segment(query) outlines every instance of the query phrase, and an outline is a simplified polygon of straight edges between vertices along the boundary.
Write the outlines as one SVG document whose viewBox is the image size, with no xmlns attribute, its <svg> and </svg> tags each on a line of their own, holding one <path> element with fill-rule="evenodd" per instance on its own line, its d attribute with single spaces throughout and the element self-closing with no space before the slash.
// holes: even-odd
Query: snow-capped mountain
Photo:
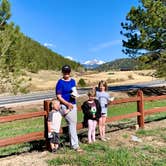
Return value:
<svg viewBox="0 0 166 166">
<path fill-rule="evenodd" d="M 92 69 L 98 67 L 100 65 L 105 63 L 105 62 L 100 60 L 94 59 L 93 60 L 89 60 L 83 63 L 83 66 L 87 68 L 91 68 Z"/>
</svg>

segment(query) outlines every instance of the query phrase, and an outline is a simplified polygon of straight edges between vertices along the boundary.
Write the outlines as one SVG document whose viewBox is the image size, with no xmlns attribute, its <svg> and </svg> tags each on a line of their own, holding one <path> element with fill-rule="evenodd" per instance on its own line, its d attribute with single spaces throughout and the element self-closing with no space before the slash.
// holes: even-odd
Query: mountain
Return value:
<svg viewBox="0 0 166 166">
<path fill-rule="evenodd" d="M 100 60 L 94 59 L 93 60 L 89 60 L 85 62 L 82 64 L 85 68 L 90 69 L 94 69 L 101 65 L 105 63 L 105 62 Z"/>
<path fill-rule="evenodd" d="M 96 69 L 100 71 L 115 70 L 133 70 L 137 68 L 138 67 L 138 63 L 137 59 L 131 58 L 124 58 L 120 59 L 117 59 L 113 61 L 105 63 L 97 67 Z"/>
</svg>

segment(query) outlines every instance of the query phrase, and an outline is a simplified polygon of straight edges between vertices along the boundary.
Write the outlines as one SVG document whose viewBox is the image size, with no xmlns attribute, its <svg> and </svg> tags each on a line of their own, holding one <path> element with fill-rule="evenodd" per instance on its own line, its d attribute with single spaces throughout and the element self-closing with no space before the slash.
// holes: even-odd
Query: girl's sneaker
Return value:
<svg viewBox="0 0 166 166">
<path fill-rule="evenodd" d="M 111 139 L 108 137 L 104 138 L 109 141 Z"/>
<path fill-rule="evenodd" d="M 107 140 L 105 138 L 101 138 L 102 141 L 106 142 Z"/>
</svg>

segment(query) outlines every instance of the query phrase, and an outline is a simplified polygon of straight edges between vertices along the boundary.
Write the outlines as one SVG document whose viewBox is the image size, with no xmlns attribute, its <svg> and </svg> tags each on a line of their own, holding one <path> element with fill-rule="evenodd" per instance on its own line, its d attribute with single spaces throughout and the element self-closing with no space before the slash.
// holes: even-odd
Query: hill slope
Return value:
<svg viewBox="0 0 166 166">
<path fill-rule="evenodd" d="M 22 34 L 21 41 L 21 46 L 22 47 L 18 48 L 18 53 L 19 57 L 18 60 L 21 67 L 29 70 L 33 72 L 35 72 L 42 69 L 47 70 L 57 70 L 61 69 L 61 66 L 65 64 L 69 64 L 74 70 L 78 70 L 78 68 L 82 68 L 81 64 L 63 57 L 60 54 L 56 53 L 45 47 L 39 43 L 28 37 Z"/>
<path fill-rule="evenodd" d="M 123 59 L 119 59 L 109 62 L 105 63 L 96 68 L 97 70 L 101 71 L 116 70 L 120 70 L 122 69 L 126 70 L 124 69 L 128 70 L 126 69 L 132 70 L 136 69 L 138 65 L 138 63 L 135 59 L 129 58 L 121 58 Z"/>
</svg>

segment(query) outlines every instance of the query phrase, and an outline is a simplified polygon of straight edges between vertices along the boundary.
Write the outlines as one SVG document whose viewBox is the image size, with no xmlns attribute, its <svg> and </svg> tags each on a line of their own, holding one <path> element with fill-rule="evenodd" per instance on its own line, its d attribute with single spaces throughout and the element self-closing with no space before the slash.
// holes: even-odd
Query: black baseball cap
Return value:
<svg viewBox="0 0 166 166">
<path fill-rule="evenodd" d="M 62 73 L 70 73 L 71 71 L 71 67 L 68 65 L 64 65 L 62 68 Z"/>
</svg>

